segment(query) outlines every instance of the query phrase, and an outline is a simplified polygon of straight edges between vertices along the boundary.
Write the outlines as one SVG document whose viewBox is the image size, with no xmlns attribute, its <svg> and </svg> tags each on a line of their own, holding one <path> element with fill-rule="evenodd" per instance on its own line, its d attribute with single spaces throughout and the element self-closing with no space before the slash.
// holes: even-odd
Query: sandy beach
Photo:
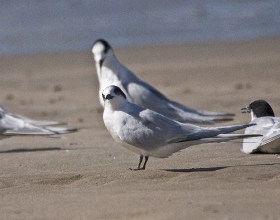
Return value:
<svg viewBox="0 0 280 220">
<path fill-rule="evenodd" d="M 241 143 L 211 144 L 190 147 L 166 159 L 150 158 L 146 171 L 134 172 L 128 169 L 137 165 L 138 156 L 115 143 L 105 128 L 102 119 L 102 110 L 97 96 L 98 84 L 95 68 L 89 47 L 88 51 L 77 52 L 8 56 L 0 56 L 0 102 L 7 110 L 34 118 L 67 122 L 69 126 L 80 128 L 80 132 L 64 135 L 60 138 L 34 137 L 16 137 L 0 140 L 0 219 L 216 219 L 280 219 L 280 155 L 246 155 L 240 151 Z M 153 85 L 169 97 L 194 108 L 225 112 L 236 113 L 235 121 L 216 125 L 227 125 L 249 122 L 250 116 L 241 114 L 240 109 L 255 99 L 266 99 L 272 106 L 276 115 L 280 115 L 280 37 L 267 38 L 247 41 L 144 47 L 118 48 L 114 50 L 119 59 L 142 79 Z"/>
</svg>

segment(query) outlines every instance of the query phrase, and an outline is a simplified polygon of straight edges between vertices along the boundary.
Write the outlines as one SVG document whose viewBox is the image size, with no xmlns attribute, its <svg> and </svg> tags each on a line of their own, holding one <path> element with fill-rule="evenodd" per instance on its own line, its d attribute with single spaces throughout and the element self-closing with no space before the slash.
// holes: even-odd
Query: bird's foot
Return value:
<svg viewBox="0 0 280 220">
<path fill-rule="evenodd" d="M 146 170 L 144 169 L 146 168 L 141 167 L 143 168 L 129 168 L 129 170 L 134 171 Z"/>
</svg>

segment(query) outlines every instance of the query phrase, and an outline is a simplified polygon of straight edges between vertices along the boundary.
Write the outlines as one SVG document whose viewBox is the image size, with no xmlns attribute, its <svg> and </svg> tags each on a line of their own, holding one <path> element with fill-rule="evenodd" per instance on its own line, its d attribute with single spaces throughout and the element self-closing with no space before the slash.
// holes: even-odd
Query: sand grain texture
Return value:
<svg viewBox="0 0 280 220">
<path fill-rule="evenodd" d="M 2 140 L 0 146 L 0 219 L 280 219 L 280 159 L 278 155 L 246 155 L 240 152 L 241 143 L 211 144 L 191 147 L 166 159 L 150 159 L 146 170 L 142 172 L 132 172 L 127 168 L 137 166 L 138 156 L 121 147 L 110 137 L 103 124 L 101 109 L 97 98 L 98 84 L 95 70 L 90 51 L 59 54 L 23 55 L 0 58 L 1 73 L 0 96 L 1 103 L 10 111 L 36 118 L 66 122 L 82 129 L 77 133 L 66 135 L 62 138 L 19 137 Z M 193 107 L 209 110 L 237 113 L 236 121 L 230 124 L 247 122 L 250 115 L 242 115 L 239 110 L 250 101 L 259 98 L 267 99 L 274 108 L 276 114 L 280 115 L 279 83 L 280 79 L 280 38 L 276 37 L 249 41 L 220 43 L 116 49 L 116 53 L 120 60 L 141 78 L 154 85 L 169 97 Z"/>
</svg>

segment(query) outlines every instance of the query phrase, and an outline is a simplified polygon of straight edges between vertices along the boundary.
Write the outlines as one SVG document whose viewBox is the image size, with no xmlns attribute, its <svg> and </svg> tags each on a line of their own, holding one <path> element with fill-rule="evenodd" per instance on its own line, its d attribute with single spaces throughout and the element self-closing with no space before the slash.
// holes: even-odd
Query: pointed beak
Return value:
<svg viewBox="0 0 280 220">
<path fill-rule="evenodd" d="M 113 97 L 113 96 L 109 94 L 105 97 L 105 96 L 106 95 L 102 94 L 103 101 L 112 99 Z"/>
<path fill-rule="evenodd" d="M 115 96 L 113 96 L 109 94 L 104 98 L 108 100 L 109 100 L 113 98 Z"/>
<path fill-rule="evenodd" d="M 102 67 L 104 60 L 105 59 L 101 59 L 99 62 L 100 69 Z"/>
<path fill-rule="evenodd" d="M 241 112 L 244 113 L 250 113 L 250 111 L 251 111 L 249 107 L 243 107 L 245 108 L 241 108 Z"/>
</svg>

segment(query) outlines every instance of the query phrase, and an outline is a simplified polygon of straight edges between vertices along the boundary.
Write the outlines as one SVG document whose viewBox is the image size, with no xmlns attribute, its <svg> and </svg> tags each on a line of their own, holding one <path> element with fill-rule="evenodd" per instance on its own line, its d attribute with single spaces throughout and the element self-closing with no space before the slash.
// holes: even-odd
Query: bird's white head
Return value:
<svg viewBox="0 0 280 220">
<path fill-rule="evenodd" d="M 101 67 L 106 59 L 107 59 L 110 53 L 112 53 L 112 49 L 110 45 L 106 40 L 102 39 L 99 39 L 95 41 L 92 48 L 92 52 L 95 62 L 99 65 L 100 69 Z"/>
<path fill-rule="evenodd" d="M 110 85 L 104 89 L 102 93 L 102 96 L 104 103 L 105 108 L 108 104 L 109 105 L 113 107 L 117 107 L 121 105 L 125 102 L 126 102 L 126 96 L 122 90 L 118 87 L 114 85 Z"/>
</svg>

